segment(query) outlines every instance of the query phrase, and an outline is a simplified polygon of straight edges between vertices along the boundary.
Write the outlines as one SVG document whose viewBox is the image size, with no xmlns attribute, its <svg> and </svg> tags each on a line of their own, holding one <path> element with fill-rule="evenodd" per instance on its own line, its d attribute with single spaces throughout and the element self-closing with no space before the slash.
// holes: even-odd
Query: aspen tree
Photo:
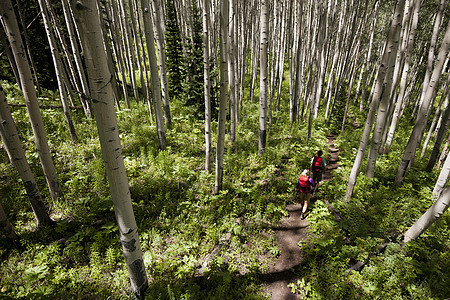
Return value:
<svg viewBox="0 0 450 300">
<path fill-rule="evenodd" d="M 152 97 L 152 101 L 154 109 L 155 120 L 157 131 L 160 150 L 164 150 L 166 147 L 166 138 L 163 117 L 162 113 L 161 94 L 161 88 L 158 69 L 157 60 L 154 44 L 154 35 L 153 26 L 150 17 L 150 8 L 148 0 L 142 0 L 141 3 L 143 14 L 144 28 L 146 39 L 148 56 L 150 68 L 151 78 L 151 85 L 150 85 Z"/>
<path fill-rule="evenodd" d="M 225 140 L 226 116 L 228 93 L 228 67 L 226 51 L 228 44 L 227 46 L 229 11 L 229 0 L 220 1 L 220 32 L 219 36 L 220 48 L 220 97 L 218 121 L 217 138 L 216 160 L 215 173 L 215 180 L 214 193 L 217 194 L 222 190 L 223 182 L 223 172 L 224 150 Z"/>
<path fill-rule="evenodd" d="M 321 53 L 317 56 L 319 57 L 318 70 L 318 79 L 315 94 L 316 98 L 314 102 L 314 118 L 318 117 L 319 108 L 322 94 L 324 80 L 325 78 L 325 73 L 326 59 L 325 57 L 326 47 L 327 31 L 326 33 L 327 26 L 325 25 L 327 17 L 325 9 L 321 5 L 321 14 L 319 22 L 318 37 L 318 51 Z"/>
<path fill-rule="evenodd" d="M 121 146 L 114 105 L 110 71 L 107 65 L 107 60 L 103 42 L 103 33 L 101 32 L 100 13 L 95 1 L 71 0 L 79 29 L 88 72 L 90 80 L 91 93 L 101 148 L 116 218 L 118 224 L 121 244 L 129 274 L 132 291 L 142 295 L 148 285 L 148 282 L 139 241 L 138 230 L 133 211 L 127 176 L 123 159 Z"/>
<path fill-rule="evenodd" d="M 158 49 L 158 58 L 160 74 L 161 86 L 162 99 L 164 111 L 165 121 L 166 126 L 170 129 L 172 125 L 170 106 L 170 98 L 168 84 L 166 66 L 165 48 L 164 39 L 164 34 L 163 30 L 162 25 L 164 25 L 163 18 L 164 14 L 161 13 L 161 8 L 163 7 L 160 0 L 152 0 L 154 16 L 154 18 L 156 41 Z"/>
<path fill-rule="evenodd" d="M 82 64 L 81 56 L 79 51 L 78 34 L 73 21 L 73 15 L 67 0 L 62 0 L 62 6 L 69 40 L 71 45 L 72 55 L 75 63 L 76 69 L 76 73 L 79 77 L 81 85 L 82 90 L 82 94 L 80 98 L 82 99 L 82 103 L 85 114 L 88 118 L 92 118 L 92 103 L 89 102 L 90 96 L 85 71 Z"/>
<path fill-rule="evenodd" d="M 391 97 L 391 91 L 393 84 L 394 68 L 400 41 L 400 35 L 404 9 L 405 5 L 405 0 L 399 0 L 397 3 L 393 18 L 391 21 L 391 33 L 389 36 L 385 50 L 388 54 L 387 64 L 383 81 L 383 89 L 378 93 L 374 93 L 373 96 L 376 100 L 381 99 L 373 132 L 372 141 L 370 146 L 366 172 L 366 176 L 369 178 L 373 178 L 375 170 L 376 162 L 378 156 L 378 152 L 384 128 L 386 125 L 386 121 L 388 117 L 389 106 L 394 104 L 390 103 Z"/>
<path fill-rule="evenodd" d="M 445 186 L 449 177 L 450 173 L 450 155 L 447 155 L 447 157 L 439 175 L 432 193 L 433 197 L 435 198 L 439 197 Z"/>
<path fill-rule="evenodd" d="M 435 59 L 435 52 L 438 36 L 444 9 L 446 0 L 440 0 L 439 7 L 435 17 L 433 29 L 427 59 L 427 64 L 424 78 L 422 86 L 420 101 L 420 106 L 424 105 L 424 101 L 425 95 L 427 91 L 431 75 L 433 68 L 433 63 Z M 426 107 L 428 112 L 429 106 Z"/>
<path fill-rule="evenodd" d="M 132 86 L 133 92 L 135 99 L 138 99 L 139 95 L 138 90 L 134 67 L 136 64 L 136 57 L 132 47 L 132 42 L 130 28 L 128 21 L 129 19 L 127 15 L 127 9 L 126 4 L 124 0 L 116 0 L 119 4 L 118 8 L 119 16 L 119 23 L 121 27 L 121 31 L 123 39 L 122 39 L 126 53 L 127 57 L 128 69 L 128 73 L 130 77 L 130 82 Z M 123 78 L 123 84 L 126 84 L 126 80 L 127 79 Z"/>
<path fill-rule="evenodd" d="M 27 53 L 27 57 L 33 74 L 36 86 L 37 92 L 41 94 L 41 86 L 40 81 L 37 74 L 37 70 L 34 61 L 33 57 L 31 54 L 28 35 L 28 26 L 24 23 L 22 15 L 21 2 L 19 1 L 15 1 L 15 5 L 16 4 L 18 9 L 17 9 L 20 22 L 23 29 L 21 33 L 22 33 L 23 37 L 23 41 L 22 42 L 24 46 Z"/>
<path fill-rule="evenodd" d="M 426 170 L 431 171 L 436 162 L 438 158 L 441 146 L 449 127 L 450 127 L 450 103 L 448 103 L 448 104 L 443 115 L 442 122 L 442 123 L 437 133 L 436 139 L 427 165 Z M 447 101 L 449 97 L 450 92 L 447 96 Z"/>
<path fill-rule="evenodd" d="M 67 45 L 64 33 L 62 32 L 60 23 L 52 6 L 51 5 L 50 0 L 45 0 L 45 4 L 49 15 L 48 22 L 50 30 L 54 28 L 54 34 L 51 35 L 55 41 L 55 49 L 61 48 L 63 54 L 60 56 L 58 49 L 55 56 L 59 56 L 58 60 L 60 61 L 60 75 L 64 83 L 65 89 L 61 92 L 68 95 L 64 97 L 68 96 L 70 101 L 73 102 L 71 86 L 74 86 L 79 97 L 79 99 L 87 117 L 91 118 L 91 105 L 87 100 L 85 96 L 87 87 L 85 82 L 86 78 L 83 69 L 77 69 L 75 61 L 78 59 L 75 55 L 79 51 L 72 52 L 74 55 L 74 62 L 71 56 L 72 56 L 68 45 Z M 73 31 L 71 23 L 67 25 L 67 31 L 69 32 Z M 46 10 L 40 9 L 44 12 Z M 65 7 L 67 4 L 63 4 Z M 59 41 L 59 44 L 56 42 Z M 64 91 L 67 90 L 67 93 Z"/>
<path fill-rule="evenodd" d="M 114 38 L 109 38 L 108 33 L 107 22 L 101 22 L 101 27 L 103 35 L 103 41 L 104 49 L 106 53 L 108 65 L 109 70 L 112 75 L 111 80 L 113 91 L 114 99 L 118 110 L 120 110 L 120 101 L 119 101 L 122 97 L 119 90 L 118 83 L 119 82 L 124 86 L 123 91 L 123 98 L 125 99 L 125 103 L 127 108 L 129 107 L 129 97 L 127 92 L 126 94 L 127 89 L 127 85 L 120 81 L 118 74 L 116 70 L 116 64 L 114 60 L 114 48 L 111 47 L 114 42 Z M 108 5 L 106 5 L 101 8 L 107 11 L 108 9 Z M 116 51 L 116 56 L 118 54 Z"/>
<path fill-rule="evenodd" d="M 239 50 L 244 48 L 242 44 L 242 40 L 239 35 L 239 30 L 242 25 L 240 23 L 240 16 L 242 13 L 242 8 L 240 5 L 240 1 L 233 0 L 234 4 L 233 5 L 236 11 L 235 22 L 235 30 L 231 33 L 235 36 L 233 38 L 235 41 L 235 45 L 233 49 L 232 59 L 234 60 L 235 69 L 234 73 L 235 81 L 234 96 L 236 103 L 235 105 L 234 116 L 236 127 L 240 120 L 240 111 L 239 96 L 241 77 L 240 78 L 241 70 L 241 59 L 239 56 Z"/>
<path fill-rule="evenodd" d="M 63 68 L 60 54 L 57 48 L 56 41 L 50 27 L 49 20 L 48 11 L 46 5 L 43 0 L 38 0 L 40 7 L 44 25 L 49 43 L 53 61 L 59 90 L 64 113 L 64 114 L 72 141 L 77 141 L 78 139 L 73 122 L 69 107 L 67 100 L 67 96 L 65 92 L 64 80 L 63 73 L 64 72 Z"/>
<path fill-rule="evenodd" d="M 211 170 L 211 111 L 210 88 L 210 69 L 209 56 L 210 52 L 209 41 L 209 0 L 203 0 L 202 13 L 203 11 L 203 42 L 204 76 L 204 89 L 205 111 L 205 171 L 210 172 Z"/>
<path fill-rule="evenodd" d="M 418 23 L 421 0 L 414 0 L 413 7 L 412 19 L 409 32 L 407 36 L 407 44 L 404 56 L 405 56 L 404 63 L 399 86 L 399 92 L 397 96 L 397 100 L 396 104 L 391 121 L 388 133 L 383 152 L 385 153 L 389 153 L 390 149 L 394 136 L 396 128 L 403 104 L 406 99 L 405 94 L 407 81 L 407 77 L 410 70 L 410 65 L 412 52 Z"/>
<path fill-rule="evenodd" d="M 284 0 L 283 3 L 281 31 L 281 39 L 280 44 L 281 48 L 278 63 L 277 61 L 278 67 L 278 73 L 277 75 L 279 79 L 278 82 L 278 87 L 276 105 L 276 110 L 279 111 L 281 103 L 281 95 L 282 85 L 284 77 L 284 68 L 286 51 L 287 41 L 287 35 L 288 31 L 286 27 L 287 20 L 286 19 L 286 15 L 290 12 L 289 0 Z"/>
<path fill-rule="evenodd" d="M 431 136 L 435 128 L 439 126 L 438 121 L 439 116 L 442 116 L 441 112 L 441 108 L 444 103 L 444 99 L 445 97 L 445 102 L 448 104 L 450 93 L 447 93 L 448 87 L 449 82 L 450 84 L 450 76 L 447 77 L 447 82 L 438 105 L 434 114 L 434 116 L 427 135 L 423 144 L 422 151 L 420 157 L 421 160 L 424 156 L 427 149 L 428 144 L 431 138 Z"/>
<path fill-rule="evenodd" d="M 35 140 L 37 150 L 50 192 L 50 194 L 53 200 L 62 199 L 63 195 L 53 162 L 48 144 L 47 137 L 39 107 L 36 91 L 27 58 L 23 50 L 24 49 L 19 29 L 12 5 L 11 0 L 0 1 L 0 19 L 7 35 L 19 72 L 20 81 L 26 104 Z"/>
<path fill-rule="evenodd" d="M 140 47 L 143 51 L 139 54 L 142 55 L 142 59 L 144 62 L 142 65 L 143 71 L 141 84 L 142 86 L 143 93 L 147 102 L 149 113 L 150 124 L 153 124 L 153 120 L 152 117 L 153 113 L 151 97 L 150 86 L 149 81 L 150 83 L 147 65 L 147 61 L 144 43 L 144 40 L 141 27 L 141 22 L 139 21 L 137 23 L 137 34 L 139 41 Z M 136 16 L 136 20 L 141 20 L 140 19 L 139 14 L 138 4 L 139 5 L 137 0 L 134 0 L 134 5 L 136 8 L 135 12 Z"/>
<path fill-rule="evenodd" d="M 446 188 L 439 197 L 427 211 L 407 230 L 404 236 L 403 242 L 408 243 L 409 241 L 417 239 L 428 227 L 443 215 L 448 208 L 450 204 L 450 188 Z"/>
<path fill-rule="evenodd" d="M 237 106 L 236 89 L 236 81 L 235 70 L 236 68 L 234 50 L 236 47 L 236 41 L 234 36 L 234 32 L 236 29 L 236 21 L 235 4 L 235 0 L 230 0 L 228 28 L 228 48 L 226 52 L 228 57 L 227 59 L 228 65 L 229 98 L 230 104 L 230 141 L 234 141 L 236 136 L 236 128 L 237 124 L 236 113 Z"/>
<path fill-rule="evenodd" d="M 351 172 L 349 176 L 349 180 L 345 196 L 345 201 L 349 201 L 353 193 L 353 191 L 359 171 L 367 146 L 375 117 L 375 115 L 379 105 L 385 76 L 387 71 L 389 58 L 389 50 L 391 47 L 387 44 L 393 42 L 397 30 L 398 30 L 396 22 L 392 21 L 391 24 L 382 58 L 377 73 L 377 77 L 374 83 L 373 92 L 374 97 L 373 97 L 367 117 L 363 133 L 362 134 L 359 147 Z M 404 2 L 404 0 L 400 0 L 399 2 Z M 398 6 L 401 3 L 397 3 Z"/>
<path fill-rule="evenodd" d="M 244 98 L 245 82 L 247 70 L 249 59 L 248 60 L 249 49 L 248 44 L 249 46 L 249 41 L 250 37 L 249 30 L 250 26 L 247 21 L 252 17 L 249 14 L 249 5 L 245 2 L 239 2 L 242 7 L 243 12 L 241 17 L 242 17 L 240 29 L 239 36 L 242 40 L 243 45 L 241 49 L 240 58 L 241 65 L 240 66 L 240 82 L 239 87 L 240 91 L 239 96 L 239 111 L 242 106 Z M 240 118 L 239 114 L 237 118 Z"/>
<path fill-rule="evenodd" d="M 406 171 L 412 159 L 414 158 L 416 149 L 427 123 L 429 106 L 436 94 L 436 92 L 439 86 L 439 82 L 444 64 L 450 48 L 450 22 L 449 20 L 445 33 L 434 67 L 433 71 L 428 84 L 428 87 L 423 99 L 422 105 L 419 110 L 415 124 L 402 157 L 402 159 L 398 169 L 395 181 L 395 185 L 402 185 Z"/>
<path fill-rule="evenodd" d="M 43 201 L 34 176 L 25 156 L 25 152 L 20 141 L 16 126 L 11 114 L 5 95 L 1 86 L 0 87 L 0 135 L 11 163 L 18 172 L 24 186 L 34 214 L 37 221 L 38 226 L 53 223 L 48 214 L 48 210 Z"/>
<path fill-rule="evenodd" d="M 131 22 L 129 22 L 130 32 L 130 36 L 132 43 L 133 47 L 131 47 L 133 54 L 135 58 L 135 67 L 137 67 L 141 85 L 142 85 L 143 79 L 142 61 L 139 59 L 140 51 L 139 39 L 137 27 L 137 21 L 136 16 L 140 14 L 138 14 L 138 9 L 133 0 L 128 0 L 127 5 L 129 18 Z M 137 92 L 143 92 L 139 89 L 139 85 L 137 85 Z M 136 84 L 138 81 L 136 75 Z M 135 100 L 138 101 L 138 99 Z M 140 98 L 140 93 L 139 96 Z"/>
<path fill-rule="evenodd" d="M 126 106 L 129 107 L 129 103 L 128 86 L 126 79 L 128 71 L 128 62 L 126 54 L 126 49 L 124 49 L 123 40 L 122 30 L 120 28 L 119 22 L 117 2 L 113 0 L 110 5 L 106 4 L 105 7 L 105 11 L 107 16 L 110 21 L 110 26 L 108 26 L 111 38 L 111 44 L 113 52 L 116 61 L 117 67 L 121 76 L 122 84 L 123 95 L 125 102 Z"/>
<path fill-rule="evenodd" d="M 267 92 L 268 70 L 268 5 L 267 0 L 263 0 L 259 3 L 261 4 L 260 13 L 260 89 L 259 122 L 259 136 L 258 151 L 260 155 L 262 155 L 266 146 L 267 130 Z"/>
<path fill-rule="evenodd" d="M 250 83 L 251 81 L 250 92 L 250 102 L 254 103 L 253 102 L 254 98 L 254 92 L 256 83 L 257 75 L 258 63 L 260 52 L 260 45 L 255 37 L 258 37 L 257 32 L 259 31 L 259 27 L 261 26 L 260 22 L 256 22 L 256 7 L 253 14 L 252 12 L 252 16 L 253 20 L 252 25 L 251 34 L 253 38 L 252 40 L 251 53 L 251 76 Z M 255 3 L 255 7 L 256 5 L 258 3 Z"/>
</svg>

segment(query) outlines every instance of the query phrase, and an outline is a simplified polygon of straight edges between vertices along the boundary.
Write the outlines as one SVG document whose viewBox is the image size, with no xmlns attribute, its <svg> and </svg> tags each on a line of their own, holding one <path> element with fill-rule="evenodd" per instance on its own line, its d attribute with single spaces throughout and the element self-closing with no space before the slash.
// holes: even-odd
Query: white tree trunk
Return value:
<svg viewBox="0 0 450 300">
<path fill-rule="evenodd" d="M 65 93 L 65 89 L 63 72 L 64 72 L 60 54 L 58 51 L 56 42 L 53 33 L 50 28 L 48 12 L 44 0 L 39 0 L 39 5 L 41 9 L 43 21 L 51 51 L 53 61 L 59 90 L 64 113 L 65 118 L 68 126 L 70 136 L 73 141 L 77 141 L 78 139 L 73 122 L 68 103 L 67 98 L 67 94 Z"/>
<path fill-rule="evenodd" d="M 444 8 L 446 0 L 440 0 L 439 8 L 434 21 L 434 25 L 431 38 L 429 51 L 428 52 L 428 56 L 426 70 L 425 75 L 422 86 L 422 91 L 420 99 L 420 106 L 424 105 L 425 97 L 428 87 L 433 67 L 433 63 L 435 58 L 435 50 L 439 32 L 439 29 L 441 25 L 441 21 Z M 427 108 L 428 110 L 428 105 Z"/>
<path fill-rule="evenodd" d="M 260 155 L 262 155 L 266 146 L 267 130 L 267 92 L 268 70 L 268 5 L 267 0 L 263 0 L 259 3 L 261 4 L 260 27 L 260 91 L 259 126 L 259 142 L 258 151 Z"/>
<path fill-rule="evenodd" d="M 443 115 L 442 122 L 436 136 L 435 144 L 434 145 L 426 168 L 429 172 L 430 171 L 432 170 L 438 158 L 441 146 L 447 132 L 448 128 L 450 125 L 450 104 L 448 104 Z M 447 95 L 447 99 L 448 97 L 450 95 Z"/>
<path fill-rule="evenodd" d="M 102 153 L 110 188 L 110 190 L 120 234 L 120 239 L 131 282 L 131 288 L 135 293 L 139 293 L 146 289 L 148 282 L 139 241 L 138 230 L 134 215 L 126 172 L 124 164 L 113 98 L 113 92 L 110 79 L 111 75 L 107 65 L 107 60 L 104 48 L 100 22 L 100 13 L 95 1 L 72 0 L 74 11 L 82 40 L 83 52 L 85 56 L 89 76 L 94 109 Z"/>
<path fill-rule="evenodd" d="M 164 40 L 164 32 L 162 26 L 164 24 L 163 19 L 163 15 L 161 11 L 162 6 L 160 0 L 152 0 L 153 5 L 155 18 L 156 32 L 156 39 L 158 50 L 158 60 L 160 69 L 161 87 L 162 99 L 164 111 L 165 121 L 166 126 L 170 129 L 172 125 L 171 115 L 170 108 L 170 97 L 168 87 L 166 67 L 165 47 Z"/>
<path fill-rule="evenodd" d="M 386 74 L 383 80 L 383 89 L 378 93 L 374 93 L 374 99 L 379 97 L 381 100 L 378 110 L 377 117 L 372 138 L 367 165 L 366 176 L 369 178 L 373 178 L 380 144 L 386 124 L 389 108 L 394 103 L 390 103 L 391 97 L 391 91 L 393 83 L 393 78 L 396 59 L 400 41 L 401 26 L 403 18 L 403 13 L 405 4 L 405 0 L 401 0 L 397 2 L 395 11 L 391 22 L 391 27 L 385 51 L 387 51 L 389 57 L 387 61 Z"/>
<path fill-rule="evenodd" d="M 209 5 L 210 5 L 208 0 L 203 0 L 203 5 L 202 9 L 203 13 L 203 34 L 204 76 L 204 89 L 205 111 L 205 171 L 210 173 L 211 169 L 211 112 L 210 89 L 210 79 L 209 56 L 210 52 L 209 43 Z"/>
<path fill-rule="evenodd" d="M 447 155 L 447 157 L 439 175 L 438 179 L 433 190 L 432 196 L 436 198 L 439 197 L 448 179 L 450 172 L 450 155 Z"/>
<path fill-rule="evenodd" d="M 363 160 L 375 117 L 375 115 L 379 105 L 381 97 L 379 96 L 374 96 L 372 100 L 361 139 L 358 151 L 351 171 L 345 197 L 345 201 L 349 201 L 353 193 L 353 191 L 359 171 L 361 165 Z M 388 47 L 385 47 L 383 55 L 381 60 L 380 65 L 377 71 L 377 77 L 374 83 L 372 91 L 373 95 L 381 95 L 383 86 L 384 80 L 388 66 L 389 56 Z M 393 36 L 395 33 L 395 24 L 393 21 L 389 34 Z"/>
<path fill-rule="evenodd" d="M 0 17 L 11 46 L 18 69 L 21 85 L 29 115 L 30 121 L 33 131 L 39 158 L 45 175 L 52 199 L 55 200 L 64 198 L 63 196 L 48 144 L 47 137 L 45 129 L 40 111 L 31 71 L 25 54 L 18 25 L 15 17 L 13 8 L 10 0 L 0 1 Z"/>
<path fill-rule="evenodd" d="M 148 56 L 150 68 L 151 78 L 151 84 L 152 100 L 154 108 L 154 112 L 155 118 L 160 149 L 163 150 L 166 148 L 166 138 L 163 117 L 162 113 L 161 90 L 156 54 L 154 44 L 154 34 L 152 22 L 150 18 L 150 9 L 149 5 L 148 0 L 142 0 L 141 3 L 143 13 L 144 27 L 146 39 Z"/>
<path fill-rule="evenodd" d="M 220 12 L 221 10 L 220 19 L 220 33 L 219 37 L 220 45 L 220 97 L 218 121 L 217 138 L 216 161 L 215 182 L 214 193 L 217 194 L 222 190 L 223 180 L 223 172 L 224 150 L 225 138 L 226 116 L 228 93 L 228 67 L 226 51 L 227 47 L 228 26 L 229 14 L 228 10 L 229 6 L 228 0 L 221 1 Z"/>
<path fill-rule="evenodd" d="M 424 156 L 426 151 L 433 132 L 438 125 L 438 117 L 442 115 L 441 112 L 442 105 L 444 104 L 444 96 L 447 92 L 443 92 L 441 96 L 441 98 L 437 107 L 427 135 L 423 144 L 421 153 L 420 158 L 421 160 Z M 447 79 L 446 89 L 443 90 L 446 91 L 450 82 L 450 75 Z M 446 100 L 446 102 L 448 102 L 450 94 L 447 93 Z"/>
<path fill-rule="evenodd" d="M 53 223 L 49 216 L 47 208 L 44 203 L 40 193 L 34 176 L 26 158 L 24 150 L 19 139 L 19 135 L 10 111 L 5 95 L 1 86 L 0 87 L 0 135 L 11 163 L 16 169 L 20 176 L 30 202 L 34 214 L 38 224 L 38 226 Z"/>
<path fill-rule="evenodd" d="M 415 0 L 414 7 L 414 11 L 412 17 L 412 22 L 410 31 L 408 37 L 408 42 L 407 47 L 405 53 L 405 59 L 400 82 L 399 93 L 397 97 L 397 101 L 392 118 L 385 145 L 383 153 L 389 153 L 390 149 L 394 136 L 398 120 L 400 116 L 401 109 L 405 100 L 405 93 L 407 81 L 407 76 L 409 72 L 411 58 L 418 21 L 419 16 L 420 0 Z"/>
<path fill-rule="evenodd" d="M 449 51 L 450 45 L 450 22 L 449 20 L 445 34 L 434 68 L 433 72 L 429 81 L 428 87 L 426 92 L 416 120 L 416 123 L 409 139 L 400 164 L 396 175 L 395 184 L 400 186 L 403 182 L 405 173 L 410 162 L 414 157 L 416 149 L 427 122 L 427 113 L 429 105 L 435 95 L 437 90 L 439 87 L 438 83 L 441 75 L 445 60 Z"/>
<path fill-rule="evenodd" d="M 231 0 L 229 3 L 229 9 L 228 32 L 228 47 L 226 51 L 228 58 L 228 80 L 229 84 L 230 118 L 230 141 L 234 141 L 236 137 L 237 118 L 235 117 L 237 116 L 236 112 L 238 104 L 237 105 L 236 90 L 237 89 L 235 72 L 237 67 L 235 63 L 236 59 L 234 55 L 237 41 L 234 38 L 234 31 L 237 30 L 236 21 L 236 17 L 235 8 L 234 4 L 235 0 Z"/>
<path fill-rule="evenodd" d="M 450 188 L 446 188 L 439 197 L 433 204 L 414 224 L 414 225 L 409 228 L 405 234 L 403 242 L 406 243 L 410 241 L 418 238 L 430 225 L 443 215 L 443 214 L 447 209 L 450 204 Z"/>
</svg>

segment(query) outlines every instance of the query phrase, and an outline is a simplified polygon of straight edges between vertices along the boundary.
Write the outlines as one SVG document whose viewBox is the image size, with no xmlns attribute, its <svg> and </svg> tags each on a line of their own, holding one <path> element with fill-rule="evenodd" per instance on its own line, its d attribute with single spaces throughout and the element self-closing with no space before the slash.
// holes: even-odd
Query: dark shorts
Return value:
<svg viewBox="0 0 450 300">
<path fill-rule="evenodd" d="M 312 173 L 312 177 L 314 181 L 314 182 L 318 182 L 322 181 L 322 171 L 313 171 Z"/>
</svg>

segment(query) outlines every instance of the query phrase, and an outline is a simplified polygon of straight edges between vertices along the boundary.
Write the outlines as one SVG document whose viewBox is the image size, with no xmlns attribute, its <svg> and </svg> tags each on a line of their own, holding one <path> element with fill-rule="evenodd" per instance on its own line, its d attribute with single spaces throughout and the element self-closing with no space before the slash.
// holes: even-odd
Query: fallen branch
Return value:
<svg viewBox="0 0 450 300">
<path fill-rule="evenodd" d="M 194 277 L 199 277 L 203 276 L 210 263 L 214 258 L 216 256 L 220 253 L 222 249 L 228 242 L 231 238 L 232 237 L 231 233 L 226 233 L 219 241 L 219 243 L 215 246 L 211 252 L 205 259 L 200 268 L 195 272 Z"/>
<path fill-rule="evenodd" d="M 383 252 L 386 248 L 388 243 L 386 242 L 385 242 L 377 248 L 377 250 L 370 253 L 369 252 L 369 256 L 364 262 L 360 261 L 359 261 L 347 270 L 347 272 L 349 272 L 353 270 L 355 271 L 359 271 L 368 263 L 371 256 L 375 256 Z"/>
<path fill-rule="evenodd" d="M 342 218 L 336 209 L 330 204 L 328 200 L 324 199 L 323 200 L 338 222 L 341 222 L 342 220 Z"/>
</svg>

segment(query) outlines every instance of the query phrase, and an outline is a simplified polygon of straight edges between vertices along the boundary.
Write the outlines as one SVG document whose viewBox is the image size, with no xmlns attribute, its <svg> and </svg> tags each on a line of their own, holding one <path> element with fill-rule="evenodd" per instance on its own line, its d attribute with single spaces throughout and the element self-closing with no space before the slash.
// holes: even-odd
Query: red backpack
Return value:
<svg viewBox="0 0 450 300">
<path fill-rule="evenodd" d="M 314 172 L 318 172 L 322 170 L 322 163 L 323 159 L 321 157 L 315 156 L 313 160 L 312 167 L 312 168 Z"/>
<path fill-rule="evenodd" d="M 302 193 L 306 193 L 309 192 L 310 185 L 309 178 L 306 176 L 300 176 L 298 182 L 299 189 Z"/>
</svg>

